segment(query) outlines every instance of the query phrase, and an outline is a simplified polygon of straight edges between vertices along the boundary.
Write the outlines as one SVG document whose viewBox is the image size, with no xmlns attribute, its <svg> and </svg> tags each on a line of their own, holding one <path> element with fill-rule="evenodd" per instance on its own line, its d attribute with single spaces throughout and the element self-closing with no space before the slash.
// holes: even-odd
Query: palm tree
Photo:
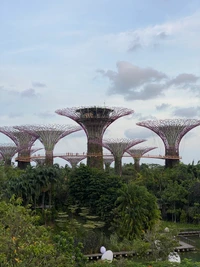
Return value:
<svg viewBox="0 0 200 267">
<path fill-rule="evenodd" d="M 159 211 L 157 206 L 157 202 L 155 196 L 151 194 L 147 191 L 146 187 L 136 185 L 133 181 L 129 184 L 125 184 L 123 188 L 120 191 L 120 195 L 115 203 L 117 204 L 116 213 L 117 218 L 115 220 L 115 225 L 120 236 L 122 237 L 126 237 L 130 239 L 140 236 L 147 230 L 152 228 L 156 221 L 159 217 Z"/>
</svg>

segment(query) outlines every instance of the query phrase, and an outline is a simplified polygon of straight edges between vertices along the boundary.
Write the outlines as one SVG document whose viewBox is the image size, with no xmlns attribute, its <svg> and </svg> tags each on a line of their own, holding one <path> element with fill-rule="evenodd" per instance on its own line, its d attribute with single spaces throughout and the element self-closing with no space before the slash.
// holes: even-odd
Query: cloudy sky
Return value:
<svg viewBox="0 0 200 267">
<path fill-rule="evenodd" d="M 68 118 L 56 114 L 55 110 L 60 108 L 86 106 L 111 106 L 131 108 L 135 111 L 133 115 L 122 118 L 113 123 L 105 133 L 105 138 L 146 138 L 145 146 L 159 146 L 152 154 L 164 154 L 164 146 L 159 137 L 150 130 L 136 125 L 140 121 L 159 119 L 199 119 L 200 115 L 200 19 L 200 4 L 199 0 L 105 0 L 36 0 L 32 1 L 22 0 L 0 0 L 0 126 L 8 126 L 30 124 L 77 124 Z M 189 132 L 182 140 L 180 146 L 180 154 L 184 163 L 189 163 L 200 160 L 199 146 L 200 126 Z M 86 139 L 84 133 L 79 132 L 66 137 L 58 143 L 55 149 L 55 153 L 76 152 L 86 151 Z M 0 133 L 0 143 L 7 143 L 11 140 Z M 152 163 L 164 164 L 162 160 L 150 159 Z M 125 161 L 133 161 L 126 158 Z"/>
</svg>

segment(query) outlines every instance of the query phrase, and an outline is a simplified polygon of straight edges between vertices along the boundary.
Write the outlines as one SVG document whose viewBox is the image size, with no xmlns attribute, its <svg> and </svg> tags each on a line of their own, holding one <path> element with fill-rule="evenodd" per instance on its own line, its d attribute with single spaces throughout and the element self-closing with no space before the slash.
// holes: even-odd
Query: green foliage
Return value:
<svg viewBox="0 0 200 267">
<path fill-rule="evenodd" d="M 161 259 L 162 260 L 167 260 L 167 258 L 170 252 L 174 251 L 174 249 L 177 245 L 178 247 L 178 242 L 175 238 L 174 240 L 174 236 L 177 236 L 177 231 L 172 229 L 169 230 L 169 232 L 165 232 L 161 225 L 160 224 L 156 224 L 151 231 L 147 231 L 144 235 L 144 240 L 150 245 L 149 247 L 151 250 L 151 255 L 150 255 L 153 260 Z"/>
<path fill-rule="evenodd" d="M 58 185 L 59 185 L 62 178 L 62 172 L 56 164 L 52 166 L 39 166 L 35 168 L 30 166 L 29 165 L 22 174 L 18 176 L 15 175 L 7 181 L 7 196 L 10 197 L 14 194 L 18 197 L 21 197 L 25 206 L 31 204 L 35 208 L 40 206 L 43 210 L 46 206 L 51 207 L 55 202 L 55 197 L 57 190 Z"/>
<path fill-rule="evenodd" d="M 71 203 L 76 204 L 80 207 L 87 207 L 93 215 L 99 215 L 100 219 L 108 223 L 112 220 L 112 215 L 113 217 L 112 211 L 114 207 L 116 200 L 118 196 L 118 189 L 121 188 L 122 184 L 120 177 L 116 176 L 111 176 L 107 173 L 81 165 L 80 167 L 75 169 L 70 176 L 69 185 L 69 190 L 71 198 Z"/>
<path fill-rule="evenodd" d="M 148 229 L 151 229 L 159 218 L 159 212 L 155 196 L 148 192 L 145 186 L 139 186 L 133 182 L 129 184 L 124 186 L 122 190 L 120 190 L 120 195 L 116 202 L 117 207 L 115 211 L 116 213 L 115 219 L 113 225 L 120 237 L 125 237 L 131 240 L 135 238 L 135 237 L 139 237 L 143 235 Z"/>
<path fill-rule="evenodd" d="M 75 245 L 72 237 L 67 232 L 62 232 L 54 238 L 52 240 L 52 235 L 48 228 L 36 225 L 38 218 L 34 216 L 30 210 L 21 206 L 20 204 L 21 200 L 12 198 L 10 203 L 3 201 L 0 202 L 0 266 L 4 267 L 5 266 L 11 267 L 12 266 L 27 266 L 31 267 L 40 266 L 54 266 L 61 267 L 84 266 L 85 260 L 81 252 L 81 244 Z"/>
<path fill-rule="evenodd" d="M 110 235 L 109 244 L 109 248 L 113 251 L 129 251 L 133 250 L 133 241 L 131 241 L 124 237 L 123 239 L 118 237 L 117 233 L 113 233 Z"/>
<path fill-rule="evenodd" d="M 83 247 L 82 243 L 79 242 L 79 243 L 75 245 L 73 237 L 70 236 L 68 232 L 62 231 L 60 233 L 54 236 L 55 245 L 58 252 L 65 256 L 65 260 L 73 266 L 81 267 L 82 266 L 86 263 L 86 259 L 83 255 L 81 251 L 81 250 Z"/>
</svg>

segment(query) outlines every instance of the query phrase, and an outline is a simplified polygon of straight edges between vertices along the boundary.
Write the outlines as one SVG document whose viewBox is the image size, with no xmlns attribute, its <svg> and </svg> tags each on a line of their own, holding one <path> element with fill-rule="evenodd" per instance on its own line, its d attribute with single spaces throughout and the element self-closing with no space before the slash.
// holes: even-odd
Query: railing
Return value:
<svg viewBox="0 0 200 267">
<path fill-rule="evenodd" d="M 76 157 L 80 157 L 84 156 L 89 157 L 95 157 L 102 156 L 102 154 L 96 153 L 90 153 L 88 154 L 84 152 L 82 153 L 74 153 L 68 152 L 70 153 L 60 154 L 54 154 L 53 157 L 65 156 Z M 180 159 L 183 157 L 166 155 L 165 156 L 161 155 L 152 155 L 146 154 L 148 155 L 138 156 L 138 158 L 149 158 L 166 159 Z M 38 154 L 38 155 L 35 154 L 30 157 L 16 157 L 15 160 L 18 161 L 26 161 L 33 160 L 39 158 L 45 158 L 45 156 L 43 155 Z M 112 157 L 114 156 L 111 154 L 105 154 L 104 152 L 103 156 Z M 133 157 L 130 155 L 125 153 L 123 156 L 124 157 Z"/>
<path fill-rule="evenodd" d="M 196 244 L 197 243 L 193 240 L 187 237 L 179 235 L 178 238 L 179 240 L 191 245 L 195 246 Z"/>
</svg>

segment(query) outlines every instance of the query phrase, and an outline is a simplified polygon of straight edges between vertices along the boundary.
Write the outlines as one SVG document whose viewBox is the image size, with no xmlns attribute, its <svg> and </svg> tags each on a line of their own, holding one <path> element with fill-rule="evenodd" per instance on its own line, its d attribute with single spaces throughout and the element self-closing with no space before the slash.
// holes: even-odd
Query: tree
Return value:
<svg viewBox="0 0 200 267">
<path fill-rule="evenodd" d="M 11 267 L 17 266 L 22 267 L 26 266 L 33 267 L 37 266 L 40 267 L 44 266 L 48 267 L 53 266 L 61 267 L 84 266 L 84 259 L 80 249 L 81 249 L 81 244 L 75 246 L 74 240 L 69 233 L 63 232 L 53 236 L 49 229 L 42 226 L 37 225 L 38 218 L 32 214 L 32 211 L 20 205 L 21 200 L 12 198 L 10 202 L 0 201 L 0 266 L 6 266 Z"/>
<path fill-rule="evenodd" d="M 183 207 L 183 205 L 187 203 L 187 198 L 188 192 L 184 187 L 181 183 L 180 185 L 176 180 L 175 182 L 171 181 L 170 181 L 167 186 L 165 190 L 163 192 L 162 198 L 165 203 L 166 206 L 167 204 L 168 209 L 168 213 L 172 214 L 172 221 L 177 222 L 177 218 L 181 211 Z"/>
<path fill-rule="evenodd" d="M 144 232 L 153 227 L 156 222 L 159 218 L 159 209 L 158 209 L 156 197 L 147 191 L 146 187 L 137 185 L 133 182 L 129 183 L 131 184 L 124 185 L 120 191 L 120 195 L 117 199 L 116 204 L 117 206 L 116 211 L 116 215 L 114 225 L 114 227 L 119 235 L 119 236 L 129 238 L 127 239 L 132 239 L 136 237 L 139 237 L 144 234 Z"/>
<path fill-rule="evenodd" d="M 76 204 L 80 207 L 87 207 L 92 215 L 97 215 L 105 222 L 109 224 L 112 219 L 112 212 L 115 206 L 115 202 L 118 196 L 118 189 L 122 187 L 122 182 L 120 177 L 115 175 L 110 175 L 109 173 L 96 169 L 91 168 L 84 165 L 79 165 L 81 166 L 77 168 L 71 173 L 69 181 L 69 191 L 71 200 L 71 204 Z"/>
</svg>

